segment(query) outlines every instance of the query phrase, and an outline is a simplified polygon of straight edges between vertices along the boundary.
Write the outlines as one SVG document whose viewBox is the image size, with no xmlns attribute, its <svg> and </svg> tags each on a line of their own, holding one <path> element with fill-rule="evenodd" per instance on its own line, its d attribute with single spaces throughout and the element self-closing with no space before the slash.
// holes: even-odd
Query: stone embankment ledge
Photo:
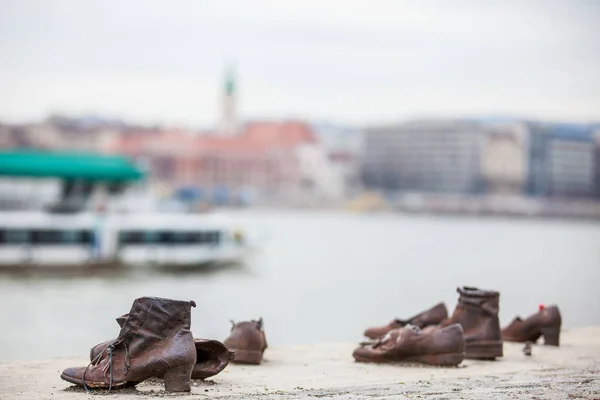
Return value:
<svg viewBox="0 0 600 400">
<path fill-rule="evenodd" d="M 125 400 L 162 397 L 192 399 L 362 399 L 505 399 L 600 399 L 600 326 L 563 330 L 560 348 L 534 345 L 531 357 L 523 355 L 523 344 L 505 343 L 503 358 L 493 362 L 465 360 L 459 367 L 446 368 L 411 365 L 379 365 L 355 363 L 351 356 L 355 343 L 341 343 L 310 345 L 267 349 L 264 363 L 259 366 L 246 366 L 231 364 L 220 374 L 206 381 L 195 381 L 190 395 L 165 393 L 161 382 L 154 379 L 143 383 L 134 389 L 125 389 L 107 394 L 102 390 L 92 395 L 59 379 L 60 372 L 67 367 L 86 364 L 86 358 L 57 359 L 0 364 L 0 399 L 92 399 L 101 394 Z"/>
</svg>

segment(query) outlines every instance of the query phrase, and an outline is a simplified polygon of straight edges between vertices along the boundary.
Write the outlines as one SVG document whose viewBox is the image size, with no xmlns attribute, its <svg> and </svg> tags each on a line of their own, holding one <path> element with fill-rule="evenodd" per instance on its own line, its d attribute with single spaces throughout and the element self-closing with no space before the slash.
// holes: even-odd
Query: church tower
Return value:
<svg viewBox="0 0 600 400">
<path fill-rule="evenodd" d="M 222 102 L 221 119 L 219 129 L 219 134 L 227 136 L 236 134 L 238 130 L 238 125 L 236 109 L 236 86 L 234 72 L 230 69 L 227 73 L 225 78 L 222 96 Z"/>
</svg>

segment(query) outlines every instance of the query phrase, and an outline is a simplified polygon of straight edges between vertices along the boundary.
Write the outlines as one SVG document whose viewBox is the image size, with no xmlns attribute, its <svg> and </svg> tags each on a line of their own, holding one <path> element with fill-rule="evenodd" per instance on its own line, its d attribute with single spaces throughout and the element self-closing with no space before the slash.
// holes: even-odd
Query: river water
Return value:
<svg viewBox="0 0 600 400">
<path fill-rule="evenodd" d="M 563 313 L 563 328 L 600 324 L 600 225 L 585 222 L 409 216 L 389 214 L 360 215 L 324 212 L 237 212 L 229 214 L 238 224 L 259 231 L 264 240 L 262 248 L 250 258 L 243 269 L 226 269 L 214 272 L 180 275 L 140 272 L 115 277 L 59 278 L 19 278 L 0 276 L 1 307 L 0 312 L 0 361 L 24 360 L 87 355 L 91 346 L 118 335 L 118 327 L 114 318 L 129 311 L 133 299 L 143 296 L 156 296 L 196 301 L 192 317 L 192 330 L 196 337 L 224 339 L 230 330 L 230 319 L 239 320 L 263 317 L 269 346 L 335 341 L 359 341 L 365 327 L 386 322 L 395 317 L 408 317 L 443 300 L 451 313 L 457 301 L 456 286 L 472 285 L 501 291 L 500 319 L 504 325 L 518 314 L 526 316 L 536 311 L 539 304 L 558 304 Z"/>
</svg>

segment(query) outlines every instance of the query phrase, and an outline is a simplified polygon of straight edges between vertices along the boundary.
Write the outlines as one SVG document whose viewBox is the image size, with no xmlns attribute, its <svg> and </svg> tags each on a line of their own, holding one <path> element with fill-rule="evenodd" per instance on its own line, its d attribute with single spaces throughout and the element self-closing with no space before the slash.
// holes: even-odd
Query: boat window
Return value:
<svg viewBox="0 0 600 400">
<path fill-rule="evenodd" d="M 165 243 L 176 245 L 197 243 L 196 233 L 192 232 L 180 231 L 175 232 L 171 232 L 165 233 Z"/>
<path fill-rule="evenodd" d="M 200 244 L 219 244 L 219 231 L 205 231 L 203 232 L 195 232 L 191 233 L 192 238 L 190 242 Z"/>
<path fill-rule="evenodd" d="M 143 238 L 143 243 L 148 244 L 158 244 L 162 241 L 160 240 L 161 236 L 158 232 L 145 232 Z"/>
<path fill-rule="evenodd" d="M 131 242 L 131 238 L 132 234 L 130 232 L 124 231 L 120 231 L 118 237 L 118 242 L 122 244 L 128 244 Z"/>
<path fill-rule="evenodd" d="M 36 244 L 49 244 L 54 242 L 58 240 L 57 236 L 58 236 L 56 231 L 48 230 L 36 230 L 38 231 L 33 231 L 33 243 Z"/>
<path fill-rule="evenodd" d="M 85 231 L 81 231 L 80 242 L 80 243 L 84 244 L 88 244 L 92 242 L 92 232 L 87 230 L 83 230 Z"/>
<path fill-rule="evenodd" d="M 81 232 L 77 231 L 62 231 L 64 232 L 60 232 L 61 237 L 62 236 L 61 240 L 62 239 L 61 243 L 80 243 L 81 241 L 80 236 L 81 238 Z"/>
<path fill-rule="evenodd" d="M 171 244 L 186 244 L 190 243 L 191 235 L 187 232 L 180 231 L 178 232 L 169 232 L 164 234 L 165 238 L 165 242 Z"/>
<path fill-rule="evenodd" d="M 199 244 L 207 242 L 206 233 L 200 232 L 194 232 L 178 231 L 176 232 L 163 232 L 164 242 L 170 244 L 174 245 L 193 244 Z"/>
<path fill-rule="evenodd" d="M 166 233 L 155 231 L 121 231 L 119 234 L 119 243 L 132 245 L 135 244 L 142 244 L 146 245 L 151 244 L 159 244 L 164 243 L 167 237 Z"/>
<path fill-rule="evenodd" d="M 8 230 L 0 230 L 0 243 L 7 244 L 25 244 L 29 243 L 30 237 L 30 231 L 24 230 L 6 229 Z"/>
<path fill-rule="evenodd" d="M 120 235 L 120 242 L 123 244 L 143 244 L 144 242 L 144 236 L 143 232 L 137 231 L 121 231 L 119 237 Z"/>
<path fill-rule="evenodd" d="M 220 240 L 220 231 L 121 231 L 119 234 L 119 243 L 124 245 L 141 244 L 166 244 L 173 245 L 196 244 L 219 244 Z"/>
<path fill-rule="evenodd" d="M 200 232 L 190 232 L 188 235 L 188 243 L 193 244 L 197 244 L 202 243 L 202 233 Z"/>
<path fill-rule="evenodd" d="M 207 233 L 207 243 L 209 243 L 215 245 L 219 244 L 220 240 L 220 232 L 216 231 L 212 231 Z"/>
<path fill-rule="evenodd" d="M 32 244 L 45 245 L 58 245 L 81 244 L 87 244 L 91 243 L 92 236 L 90 231 L 82 230 L 53 230 L 44 229 L 40 230 L 36 230 L 32 231 L 31 240 Z"/>
</svg>

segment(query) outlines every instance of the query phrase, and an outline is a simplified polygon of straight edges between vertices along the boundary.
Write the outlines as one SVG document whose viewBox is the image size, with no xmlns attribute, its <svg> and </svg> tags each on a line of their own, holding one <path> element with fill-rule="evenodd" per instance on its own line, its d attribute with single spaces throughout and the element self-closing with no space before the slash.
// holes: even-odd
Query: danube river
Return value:
<svg viewBox="0 0 600 400">
<path fill-rule="evenodd" d="M 482 219 L 466 217 L 433 217 L 384 214 L 361 215 L 324 212 L 236 212 L 229 215 L 240 225 L 260 235 L 262 246 L 248 261 L 244 268 L 180 275 L 141 271 L 111 277 L 63 278 L 20 278 L 0 276 L 1 310 L 0 360 L 4 361 L 87 355 L 92 345 L 117 336 L 119 330 L 114 318 L 127 312 L 136 296 L 156 296 L 196 301 L 192 317 L 192 330 L 196 337 L 224 339 L 229 331 L 230 321 L 263 317 L 269 346 L 335 341 L 359 341 L 365 326 L 385 323 L 395 317 L 408 317 L 441 301 L 445 301 L 451 313 L 457 301 L 456 286 L 472 285 L 501 291 L 500 319 L 504 325 L 518 314 L 526 316 L 536 311 L 539 304 L 558 304 L 563 314 L 563 328 L 600 324 L 600 224 L 550 220 Z"/>
</svg>

